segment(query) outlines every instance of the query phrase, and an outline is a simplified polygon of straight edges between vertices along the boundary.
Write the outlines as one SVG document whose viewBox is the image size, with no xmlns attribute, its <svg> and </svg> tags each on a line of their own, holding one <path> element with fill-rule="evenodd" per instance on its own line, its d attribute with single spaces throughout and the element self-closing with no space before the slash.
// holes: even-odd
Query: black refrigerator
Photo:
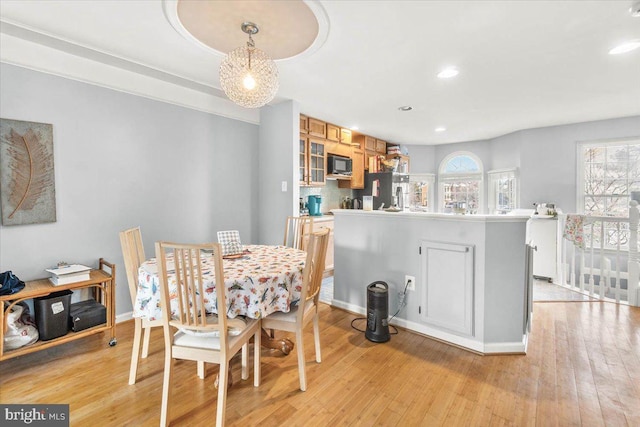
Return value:
<svg viewBox="0 0 640 427">
<path fill-rule="evenodd" d="M 371 173 L 365 172 L 365 186 L 364 190 L 356 190 L 356 197 L 361 200 L 363 196 L 369 196 L 373 195 L 373 209 L 378 210 L 384 202 L 384 209 L 396 205 L 403 208 L 408 208 L 409 178 L 408 174 L 389 172 Z M 397 200 L 398 190 L 402 196 L 402 200 L 399 204 Z M 374 187 L 377 181 L 377 196 L 374 192 Z"/>
</svg>

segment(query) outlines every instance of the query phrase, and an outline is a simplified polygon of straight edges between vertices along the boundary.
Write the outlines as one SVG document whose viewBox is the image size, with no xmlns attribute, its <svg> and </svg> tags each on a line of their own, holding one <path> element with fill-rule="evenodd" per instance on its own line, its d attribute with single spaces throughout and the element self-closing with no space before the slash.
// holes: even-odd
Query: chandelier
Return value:
<svg viewBox="0 0 640 427">
<path fill-rule="evenodd" d="M 278 71 L 274 62 L 265 52 L 256 48 L 252 36 L 259 31 L 258 26 L 251 22 L 244 22 L 241 26 L 242 31 L 249 35 L 249 39 L 246 47 L 240 47 L 229 52 L 220 65 L 220 82 L 223 90 L 230 100 L 239 105 L 246 108 L 258 108 L 263 106 L 273 99 L 278 89 Z"/>
</svg>

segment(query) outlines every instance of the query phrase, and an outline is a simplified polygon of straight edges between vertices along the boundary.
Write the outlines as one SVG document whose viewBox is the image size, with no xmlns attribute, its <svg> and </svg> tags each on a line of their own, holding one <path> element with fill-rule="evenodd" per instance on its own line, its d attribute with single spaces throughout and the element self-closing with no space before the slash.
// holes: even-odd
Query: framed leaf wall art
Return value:
<svg viewBox="0 0 640 427">
<path fill-rule="evenodd" d="M 52 222 L 56 222 L 55 187 L 53 147 L 53 126 L 49 124 L 5 119 L 0 119 L 0 204 L 2 212 L 2 225 L 17 225 Z"/>
</svg>

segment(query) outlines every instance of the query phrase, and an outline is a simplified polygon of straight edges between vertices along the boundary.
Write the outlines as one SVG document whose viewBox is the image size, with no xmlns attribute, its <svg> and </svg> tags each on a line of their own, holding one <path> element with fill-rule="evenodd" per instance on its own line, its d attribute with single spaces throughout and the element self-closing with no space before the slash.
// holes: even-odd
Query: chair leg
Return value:
<svg viewBox="0 0 640 427">
<path fill-rule="evenodd" d="M 313 320 L 314 337 L 315 345 L 316 361 L 317 363 L 321 363 L 321 349 L 320 344 L 319 321 L 319 317 L 317 313 L 316 313 Z"/>
<path fill-rule="evenodd" d="M 300 388 L 302 391 L 306 391 L 306 368 L 304 348 L 303 339 L 303 333 L 302 329 L 299 325 L 296 334 L 296 342 L 298 362 L 300 382 Z"/>
<path fill-rule="evenodd" d="M 246 343 L 242 346 L 241 367 L 241 379 L 244 380 L 248 379 L 249 375 L 248 368 L 248 343 Z"/>
<path fill-rule="evenodd" d="M 129 385 L 135 384 L 137 375 L 137 371 L 140 355 L 140 349 L 142 334 L 142 319 L 138 318 L 134 318 L 134 334 L 132 348 L 131 362 L 130 366 Z"/>
<path fill-rule="evenodd" d="M 220 364 L 217 407 L 216 416 L 216 426 L 219 427 L 225 426 L 224 425 L 226 406 L 227 386 L 229 366 L 229 360 L 223 360 Z"/>
<path fill-rule="evenodd" d="M 205 378 L 205 374 L 204 361 L 197 361 L 197 375 L 200 379 L 204 379 Z"/>
<path fill-rule="evenodd" d="M 170 419 L 170 401 L 172 388 L 171 387 L 171 370 L 173 361 L 170 349 L 165 349 L 165 363 L 163 380 L 162 395 L 160 426 L 165 427 L 169 425 Z"/>
<path fill-rule="evenodd" d="M 261 339 L 262 331 L 260 327 L 254 335 L 254 387 L 258 387 L 260 385 L 261 375 L 261 366 L 260 362 L 261 350 Z"/>
<path fill-rule="evenodd" d="M 150 339 L 151 331 L 152 327 L 147 325 L 144 329 L 144 336 L 142 352 L 142 358 L 147 358 L 148 356 Z"/>
</svg>

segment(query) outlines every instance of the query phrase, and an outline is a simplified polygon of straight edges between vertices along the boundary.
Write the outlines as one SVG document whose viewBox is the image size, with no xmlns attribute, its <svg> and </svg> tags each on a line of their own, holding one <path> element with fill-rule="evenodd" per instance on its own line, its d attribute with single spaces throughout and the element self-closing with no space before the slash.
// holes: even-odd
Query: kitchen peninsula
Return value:
<svg viewBox="0 0 640 427">
<path fill-rule="evenodd" d="M 406 290 L 405 305 L 391 323 L 476 352 L 488 354 L 525 352 L 531 311 L 531 297 L 525 241 L 526 217 L 503 215 L 464 215 L 406 212 L 347 210 L 332 210 L 335 220 L 334 254 L 335 260 L 333 305 L 354 312 L 366 314 L 366 285 L 379 280 L 389 284 L 389 317 L 397 311 L 404 289 L 415 285 L 415 290 Z M 405 275 L 415 277 L 415 284 L 406 285 Z"/>
</svg>

